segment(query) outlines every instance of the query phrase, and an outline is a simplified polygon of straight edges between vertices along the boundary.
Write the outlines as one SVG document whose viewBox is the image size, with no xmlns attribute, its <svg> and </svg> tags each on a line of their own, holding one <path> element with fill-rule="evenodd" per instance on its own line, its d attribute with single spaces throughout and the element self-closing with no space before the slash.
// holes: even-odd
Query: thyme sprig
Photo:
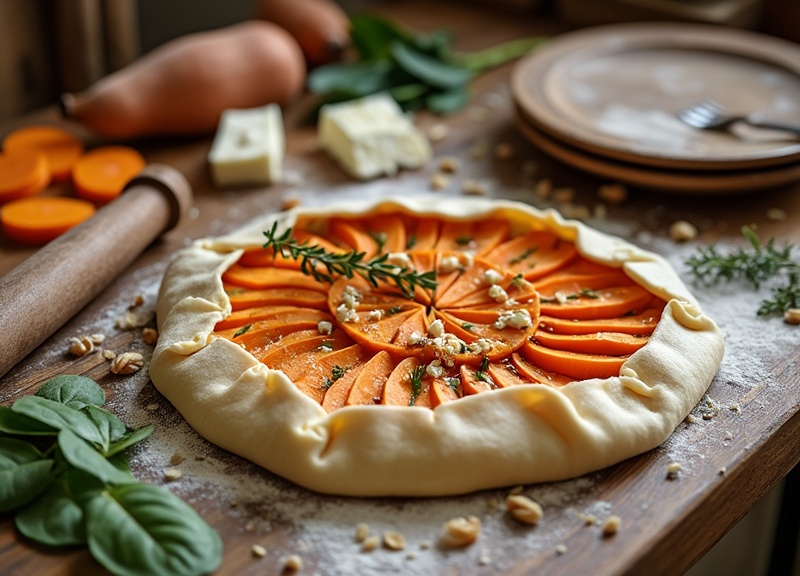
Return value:
<svg viewBox="0 0 800 576">
<path fill-rule="evenodd" d="M 269 231 L 262 232 L 267 239 L 263 247 L 273 249 L 274 253 L 300 261 L 300 269 L 304 274 L 313 276 L 319 282 L 333 283 L 337 277 L 343 276 L 351 279 L 357 274 L 366 279 L 373 287 L 377 287 L 380 280 L 391 281 L 407 298 L 413 298 L 416 286 L 432 290 L 437 286 L 435 271 L 420 273 L 408 267 L 398 267 L 388 262 L 389 254 L 385 253 L 365 262 L 365 252 L 352 251 L 344 253 L 335 253 L 329 252 L 319 245 L 310 245 L 307 241 L 300 243 L 292 235 L 292 227 L 277 235 L 277 221 Z M 318 266 L 324 267 L 324 271 Z"/>
<path fill-rule="evenodd" d="M 709 284 L 737 279 L 747 279 L 757 290 L 765 281 L 778 279 L 781 283 L 771 289 L 771 297 L 762 300 L 756 314 L 765 315 L 782 312 L 800 306 L 800 263 L 792 258 L 793 245 L 786 244 L 782 247 L 776 246 L 776 241 L 773 237 L 765 244 L 761 243 L 754 229 L 745 225 L 741 230 L 750 245 L 750 249 L 740 248 L 729 254 L 723 254 L 713 245 L 699 249 L 698 254 L 687 259 L 685 263 L 696 278 Z"/>
</svg>

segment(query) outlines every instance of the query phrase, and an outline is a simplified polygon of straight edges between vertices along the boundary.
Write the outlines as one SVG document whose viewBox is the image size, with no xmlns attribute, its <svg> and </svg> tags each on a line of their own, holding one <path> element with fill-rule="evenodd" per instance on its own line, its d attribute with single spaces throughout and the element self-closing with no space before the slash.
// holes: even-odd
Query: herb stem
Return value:
<svg viewBox="0 0 800 576">
<path fill-rule="evenodd" d="M 520 57 L 526 54 L 544 42 L 548 38 L 541 36 L 532 37 L 519 39 L 507 42 L 479 51 L 467 53 L 461 52 L 450 54 L 450 62 L 476 72 L 481 72 L 500 65 Z"/>
</svg>

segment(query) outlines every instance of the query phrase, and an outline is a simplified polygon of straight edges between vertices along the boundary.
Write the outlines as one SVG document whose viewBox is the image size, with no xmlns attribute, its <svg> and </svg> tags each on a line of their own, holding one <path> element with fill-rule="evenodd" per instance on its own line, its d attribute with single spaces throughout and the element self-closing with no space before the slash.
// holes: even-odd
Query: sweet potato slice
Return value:
<svg viewBox="0 0 800 576">
<path fill-rule="evenodd" d="M 430 407 L 429 389 L 431 378 L 424 371 L 419 381 L 419 389 L 415 395 L 414 391 L 412 374 L 422 365 L 416 357 L 409 357 L 399 362 L 387 380 L 383 390 L 381 403 L 386 405 Z"/>
<path fill-rule="evenodd" d="M 589 320 L 575 320 L 558 318 L 547 316 L 539 316 L 539 330 L 560 334 L 588 334 L 598 332 L 615 332 L 636 335 L 648 335 L 652 333 L 663 312 L 663 307 L 649 308 L 639 314 L 629 315 L 613 318 Z"/>
<path fill-rule="evenodd" d="M 332 376 L 328 381 L 332 383 L 326 389 L 322 403 L 322 407 L 328 412 L 332 411 L 345 406 L 346 401 L 355 380 L 364 367 L 364 363 L 361 363 L 344 372 L 344 375 L 334 380 Z M 323 383 L 327 386 L 327 381 Z"/>
<path fill-rule="evenodd" d="M 464 395 L 471 395 L 490 391 L 498 387 L 489 375 L 487 371 L 478 370 L 463 363 L 460 368 L 460 373 L 462 390 Z"/>
<path fill-rule="evenodd" d="M 447 221 L 442 224 L 439 238 L 436 245 L 437 250 L 443 251 L 452 250 L 468 251 L 479 256 L 485 254 L 493 249 L 508 235 L 509 225 L 506 221 L 498 220 L 487 220 L 478 222 L 466 221 Z"/>
<path fill-rule="evenodd" d="M 359 253 L 364 253 L 367 260 L 375 256 L 379 250 L 379 244 L 366 230 L 355 222 L 337 218 L 333 218 L 329 224 L 329 234 L 331 239 L 340 244 L 345 245 Z"/>
<path fill-rule="evenodd" d="M 650 304 L 653 295 L 638 285 L 628 285 L 596 290 L 581 294 L 569 295 L 562 301 L 555 297 L 550 298 L 542 297 L 540 311 L 541 315 L 563 318 L 583 320 L 618 317 L 641 310 Z"/>
<path fill-rule="evenodd" d="M 607 378 L 619 375 L 619 371 L 627 356 L 619 356 L 588 354 L 553 349 L 528 341 L 520 349 L 520 353 L 529 361 L 544 370 L 561 374 L 580 380 L 592 378 Z"/>
<path fill-rule="evenodd" d="M 226 291 L 234 311 L 257 307 L 283 305 L 292 305 L 304 308 L 327 309 L 327 297 L 324 292 L 302 288 L 284 287 L 279 287 L 262 290 L 250 290 L 232 285 L 226 285 Z"/>
<path fill-rule="evenodd" d="M 367 362 L 355 380 L 346 401 L 346 405 L 370 405 L 380 403 L 383 396 L 383 390 L 387 380 L 395 367 L 395 363 L 387 352 L 381 350 Z"/>
<path fill-rule="evenodd" d="M 458 399 L 461 386 L 461 381 L 460 377 L 448 377 L 446 378 L 434 378 L 429 388 L 429 399 L 431 408 L 435 408 L 440 405 Z"/>
<path fill-rule="evenodd" d="M 539 367 L 532 364 L 520 354 L 515 352 L 511 355 L 510 360 L 511 364 L 522 377 L 527 379 L 533 383 L 539 383 L 554 386 L 560 386 L 568 383 L 574 381 L 574 378 L 560 374 L 546 371 Z"/>
<path fill-rule="evenodd" d="M 268 267 L 249 268 L 234 263 L 223 275 L 223 281 L 252 289 L 264 289 L 278 287 L 293 287 L 326 292 L 329 285 L 316 281 L 313 277 L 298 270 Z"/>
<path fill-rule="evenodd" d="M 549 348 L 587 354 L 596 354 L 617 356 L 630 355 L 645 345 L 648 340 L 648 336 L 638 336 L 614 332 L 599 332 L 591 334 L 571 335 L 552 334 L 545 331 L 536 331 L 535 338 L 537 342 Z"/>
<path fill-rule="evenodd" d="M 429 250 L 434 248 L 439 238 L 440 224 L 438 220 L 430 218 L 420 218 L 408 217 L 406 220 L 406 250 Z"/>
<path fill-rule="evenodd" d="M 486 259 L 510 271 L 515 274 L 522 273 L 525 278 L 529 280 L 540 278 L 566 265 L 578 256 L 577 251 L 572 243 L 561 240 L 553 233 L 541 231 L 533 231 L 513 238 L 501 244 L 487 254 Z"/>
<path fill-rule="evenodd" d="M 366 363 L 367 355 L 360 345 L 355 344 L 334 352 L 315 351 L 299 356 L 287 374 L 299 389 L 321 405 L 326 394 L 335 382 L 347 375 L 348 372 Z"/>
</svg>

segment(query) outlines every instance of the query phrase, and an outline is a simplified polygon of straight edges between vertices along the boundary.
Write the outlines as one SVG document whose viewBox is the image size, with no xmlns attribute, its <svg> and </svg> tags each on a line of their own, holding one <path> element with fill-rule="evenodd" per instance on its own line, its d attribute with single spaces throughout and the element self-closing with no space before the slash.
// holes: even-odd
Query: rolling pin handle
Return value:
<svg viewBox="0 0 800 576">
<path fill-rule="evenodd" d="M 139 187 L 144 187 L 158 191 L 168 200 L 170 213 L 168 222 L 162 233 L 173 229 L 188 211 L 192 201 L 192 194 L 190 185 L 183 175 L 176 170 L 168 166 L 156 164 L 152 164 L 147 166 L 125 185 L 124 192 Z"/>
</svg>

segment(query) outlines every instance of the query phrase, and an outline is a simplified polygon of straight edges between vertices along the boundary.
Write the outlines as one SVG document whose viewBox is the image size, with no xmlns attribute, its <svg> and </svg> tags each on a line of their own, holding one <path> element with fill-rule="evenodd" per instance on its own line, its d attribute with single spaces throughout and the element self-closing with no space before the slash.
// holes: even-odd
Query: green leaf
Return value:
<svg viewBox="0 0 800 576">
<path fill-rule="evenodd" d="M 106 410 L 90 405 L 88 405 L 81 411 L 87 415 L 97 428 L 102 438 L 102 445 L 106 451 L 111 443 L 116 442 L 123 438 L 127 432 L 127 429 L 123 422 L 114 414 Z"/>
<path fill-rule="evenodd" d="M 42 495 L 16 514 L 15 523 L 20 532 L 27 537 L 44 545 L 55 546 L 81 545 L 86 543 L 86 536 L 83 519 L 83 511 L 81 507 L 70 495 L 66 488 L 64 479 L 53 483 Z"/>
<path fill-rule="evenodd" d="M 111 456 L 121 452 L 150 436 L 153 431 L 153 425 L 147 425 L 132 431 L 129 431 L 118 441 L 111 444 L 106 452 L 106 456 L 110 457 Z"/>
<path fill-rule="evenodd" d="M 392 58 L 402 70 L 430 86 L 442 89 L 451 89 L 466 85 L 473 77 L 473 72 L 468 69 L 446 63 L 439 59 L 430 56 L 402 43 L 394 42 L 390 49 Z"/>
<path fill-rule="evenodd" d="M 388 90 L 389 94 L 400 104 L 402 105 L 407 102 L 411 102 L 420 98 L 429 92 L 429 87 L 421 83 L 413 83 L 394 87 Z"/>
<path fill-rule="evenodd" d="M 47 425 L 27 416 L 13 412 L 11 408 L 6 406 L 0 406 L 0 432 L 13 435 L 46 436 L 55 436 L 59 433 L 57 429 Z"/>
<path fill-rule="evenodd" d="M 42 459 L 38 450 L 31 444 L 21 440 L 10 438 L 0 438 L 0 513 L 14 510 L 28 503 L 45 489 L 51 480 L 52 459 Z"/>
<path fill-rule="evenodd" d="M 155 574 L 168 574 L 172 576 L 189 576 L 209 573 L 218 568 L 222 558 L 222 543 L 216 532 L 187 504 L 167 491 L 156 486 L 144 484 L 133 484 L 109 489 L 88 502 L 86 509 L 87 528 L 89 549 L 96 560 L 112 573 L 123 576 L 149 576 Z"/>
<path fill-rule="evenodd" d="M 470 53 L 461 53 L 450 55 L 448 59 L 453 64 L 467 68 L 476 72 L 481 72 L 493 67 L 503 64 L 526 54 L 539 46 L 546 41 L 546 37 L 541 36 L 520 39 L 493 46 L 484 50 Z"/>
<path fill-rule="evenodd" d="M 448 113 L 453 112 L 462 108 L 469 102 L 470 94 L 465 88 L 457 88 L 447 91 L 434 93 L 427 97 L 426 102 L 426 107 L 436 113 Z"/>
<path fill-rule="evenodd" d="M 59 433 L 58 440 L 59 447 L 65 459 L 75 468 L 82 470 L 104 482 L 111 484 L 126 484 L 131 482 L 131 476 L 116 467 L 93 447 L 68 429 L 64 429 Z"/>
<path fill-rule="evenodd" d="M 77 410 L 83 409 L 86 405 L 101 406 L 105 404 L 105 394 L 102 388 L 92 379 L 78 375 L 60 375 L 46 381 L 41 388 L 37 391 L 36 395 L 68 406 Z"/>
<path fill-rule="evenodd" d="M 69 430 L 88 441 L 102 444 L 103 438 L 97 427 L 91 419 L 83 413 L 58 402 L 37 396 L 25 396 L 15 401 L 11 409 L 14 413 L 22 414 L 59 430 Z"/>
<path fill-rule="evenodd" d="M 395 42 L 408 43 L 414 43 L 415 39 L 411 33 L 389 20 L 366 14 L 352 16 L 350 31 L 351 40 L 358 53 L 359 57 L 364 60 L 373 60 L 388 59 L 390 54 L 390 45 Z"/>
<path fill-rule="evenodd" d="M 384 90 L 392 85 L 393 81 L 392 74 L 393 67 L 391 62 L 383 60 L 381 61 L 368 61 L 345 64 L 332 64 L 318 67 L 309 74 L 307 81 L 307 86 L 310 91 L 317 93 L 324 93 L 340 91 L 351 94 L 355 97 L 371 94 Z"/>
</svg>

